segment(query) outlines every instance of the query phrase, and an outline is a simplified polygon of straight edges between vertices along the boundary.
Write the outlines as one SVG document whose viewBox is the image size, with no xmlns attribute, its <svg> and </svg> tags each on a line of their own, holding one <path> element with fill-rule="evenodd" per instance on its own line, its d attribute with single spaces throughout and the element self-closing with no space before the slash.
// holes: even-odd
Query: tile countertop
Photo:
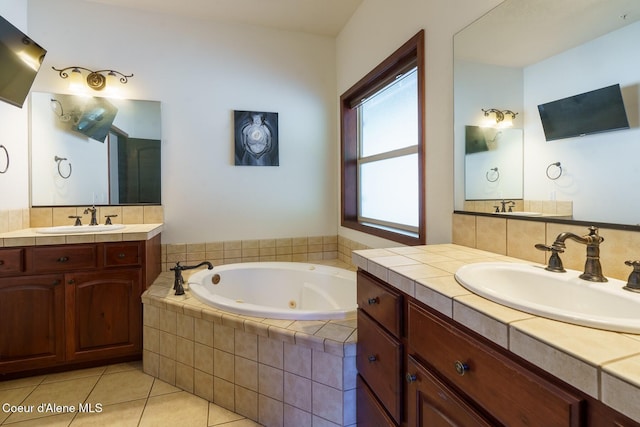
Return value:
<svg viewBox="0 0 640 427">
<path fill-rule="evenodd" d="M 502 306 L 472 293 L 457 283 L 453 275 L 460 266 L 470 263 L 492 261 L 531 263 L 526 261 L 454 244 L 359 250 L 353 252 L 352 259 L 356 265 L 398 289 L 480 334 L 633 419 L 640 422 L 640 335 L 613 332 L 584 327 L 547 319 Z"/>
<path fill-rule="evenodd" d="M 0 247 L 32 246 L 83 243 L 130 241 L 148 240 L 162 232 L 163 224 L 126 224 L 124 228 L 120 228 L 116 230 L 91 233 L 43 234 L 37 232 L 35 228 L 28 228 L 4 233 L 0 233 Z"/>
</svg>

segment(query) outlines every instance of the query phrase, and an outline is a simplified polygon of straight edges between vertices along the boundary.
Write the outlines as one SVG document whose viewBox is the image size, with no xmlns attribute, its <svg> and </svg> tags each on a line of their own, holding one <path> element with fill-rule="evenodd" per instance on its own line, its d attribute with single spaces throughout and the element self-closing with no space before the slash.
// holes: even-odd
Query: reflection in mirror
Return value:
<svg viewBox="0 0 640 427">
<path fill-rule="evenodd" d="M 161 109 L 158 101 L 129 100 L 34 92 L 31 97 L 31 206 L 51 206 L 141 204 L 160 204 Z"/>
<path fill-rule="evenodd" d="M 506 128 L 502 129 L 476 126 L 465 126 L 465 194 L 466 200 L 509 199 L 519 199 L 523 198 L 522 181 L 522 158 L 523 142 L 521 129 Z"/>
<path fill-rule="evenodd" d="M 632 196 L 640 185 L 636 156 L 629 154 L 637 151 L 640 138 L 640 81 L 637 70 L 640 65 L 640 57 L 635 54 L 640 36 L 640 3 L 636 0 L 530 0 L 505 0 L 501 4 L 454 36 L 454 70 L 455 208 L 463 211 L 468 193 L 465 171 L 467 160 L 465 152 L 466 126 L 481 124 L 482 108 L 493 107 L 521 112 L 513 125 L 523 130 L 523 211 L 531 202 L 543 207 L 571 203 L 574 220 L 633 225 L 640 223 L 640 199 Z M 538 109 L 539 105 L 616 84 L 620 85 L 630 129 L 579 136 L 547 142 Z M 556 179 L 547 178 L 548 165 L 561 162 L 563 174 Z"/>
</svg>

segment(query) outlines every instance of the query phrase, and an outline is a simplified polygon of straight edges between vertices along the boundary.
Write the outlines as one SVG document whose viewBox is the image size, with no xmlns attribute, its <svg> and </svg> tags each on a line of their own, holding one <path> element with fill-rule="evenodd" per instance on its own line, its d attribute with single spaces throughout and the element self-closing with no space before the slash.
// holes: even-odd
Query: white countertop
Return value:
<svg viewBox="0 0 640 427">
<path fill-rule="evenodd" d="M 44 234 L 38 233 L 36 228 L 30 228 L 0 233 L 0 247 L 32 246 L 62 244 L 106 242 L 148 240 L 162 232 L 163 224 L 126 224 L 124 228 L 119 228 L 112 231 L 111 230 L 92 233 L 88 233 Z"/>
<path fill-rule="evenodd" d="M 531 262 L 454 244 L 359 250 L 353 252 L 353 261 L 359 267 L 436 310 L 482 335 L 488 339 L 518 355 L 636 421 L 640 421 L 640 335 L 612 332 L 569 324 L 540 317 L 509 308 L 475 295 L 457 283 L 454 277 L 455 271 L 463 265 L 476 262 L 503 261 L 527 263 Z"/>
</svg>

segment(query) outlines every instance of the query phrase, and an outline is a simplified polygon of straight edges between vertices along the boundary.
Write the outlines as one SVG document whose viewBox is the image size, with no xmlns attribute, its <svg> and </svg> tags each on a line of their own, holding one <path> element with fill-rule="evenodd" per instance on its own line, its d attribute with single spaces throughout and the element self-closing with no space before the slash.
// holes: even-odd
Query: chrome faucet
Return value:
<svg viewBox="0 0 640 427">
<path fill-rule="evenodd" d="M 547 270 L 557 272 L 562 272 L 566 271 L 559 256 L 566 248 L 565 241 L 569 239 L 586 245 L 587 249 L 586 259 L 584 271 L 579 277 L 582 279 L 595 282 L 605 282 L 608 280 L 603 276 L 599 254 L 599 246 L 605 239 L 598 235 L 598 228 L 594 226 L 590 226 L 588 235 L 580 236 L 570 232 L 564 232 L 559 234 L 552 245 L 536 244 L 535 247 L 540 250 L 550 251 L 552 253 L 549 259 Z"/>
<path fill-rule="evenodd" d="M 184 266 L 180 265 L 180 262 L 177 262 L 175 266 L 169 269 L 174 272 L 174 284 L 173 288 L 175 291 L 175 295 L 182 295 L 185 293 L 184 288 L 184 279 L 182 275 L 182 271 L 192 269 L 198 268 L 206 264 L 209 270 L 213 269 L 213 266 L 208 260 L 194 266 Z"/>
<path fill-rule="evenodd" d="M 98 225 L 98 224 L 96 216 L 97 209 L 93 206 L 90 208 L 86 208 L 84 211 L 84 215 L 85 214 L 91 213 L 91 220 L 89 225 L 91 226 L 95 226 Z"/>
</svg>

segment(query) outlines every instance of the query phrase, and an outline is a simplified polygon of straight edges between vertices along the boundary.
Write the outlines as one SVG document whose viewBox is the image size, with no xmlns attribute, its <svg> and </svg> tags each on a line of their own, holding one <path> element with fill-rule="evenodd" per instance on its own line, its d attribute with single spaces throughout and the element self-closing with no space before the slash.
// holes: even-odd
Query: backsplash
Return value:
<svg viewBox="0 0 640 427">
<path fill-rule="evenodd" d="M 163 223 L 163 207 L 159 205 L 151 205 L 147 206 L 96 206 L 97 210 L 97 219 L 100 224 L 105 223 L 105 215 L 118 215 L 112 218 L 113 224 L 156 224 Z M 84 214 L 85 207 L 36 207 L 30 209 L 30 220 L 26 223 L 33 227 L 45 227 L 67 225 L 74 225 L 74 219 L 70 219 L 69 216 L 81 216 L 81 220 L 83 224 L 89 224 L 91 218 L 90 214 Z"/>
<path fill-rule="evenodd" d="M 452 239 L 453 243 L 543 264 L 547 262 L 549 253 L 535 249 L 535 244 L 539 243 L 552 244 L 558 234 L 566 231 L 581 235 L 588 234 L 588 226 L 556 223 L 519 217 L 509 218 L 481 215 L 454 213 L 452 224 Z M 640 232 L 600 227 L 599 234 L 605 239 L 600 247 L 600 257 L 603 273 L 607 277 L 626 280 L 632 270 L 623 263 L 627 260 L 640 260 Z M 586 246 L 567 240 L 565 252 L 561 256 L 565 268 L 583 271 L 586 258 Z"/>
<path fill-rule="evenodd" d="M 564 201 L 546 200 L 542 201 L 534 200 L 513 200 L 514 204 L 512 208 L 513 212 L 536 212 L 545 215 L 553 216 L 572 217 L 573 213 L 573 202 L 569 201 Z M 492 213 L 496 212 L 496 207 L 501 207 L 502 200 L 466 200 L 464 203 L 464 211 L 471 212 Z"/>
<path fill-rule="evenodd" d="M 15 210 L 8 210 L 0 211 L 0 233 L 8 232 L 22 229 L 29 228 L 30 220 L 29 209 L 17 209 Z"/>
</svg>

